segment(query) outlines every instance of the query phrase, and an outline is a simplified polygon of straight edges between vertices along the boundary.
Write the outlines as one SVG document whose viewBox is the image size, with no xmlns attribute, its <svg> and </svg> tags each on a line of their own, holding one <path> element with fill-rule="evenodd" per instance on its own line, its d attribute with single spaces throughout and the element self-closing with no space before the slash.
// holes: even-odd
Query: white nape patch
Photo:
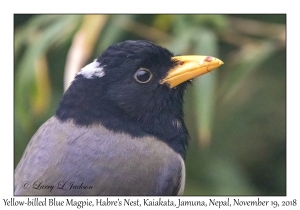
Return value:
<svg viewBox="0 0 300 210">
<path fill-rule="evenodd" d="M 100 63 L 95 60 L 93 62 L 87 65 L 83 68 L 81 70 L 78 74 L 80 74 L 84 76 L 85 78 L 90 79 L 94 77 L 103 77 L 105 74 L 103 67 L 100 67 Z"/>
</svg>

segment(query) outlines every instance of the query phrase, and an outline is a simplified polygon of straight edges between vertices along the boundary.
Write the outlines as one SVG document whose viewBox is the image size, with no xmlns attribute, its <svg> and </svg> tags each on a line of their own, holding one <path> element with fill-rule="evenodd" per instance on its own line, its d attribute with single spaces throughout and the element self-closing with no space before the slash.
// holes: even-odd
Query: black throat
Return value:
<svg viewBox="0 0 300 210">
<path fill-rule="evenodd" d="M 59 107 L 56 113 L 56 117 L 62 121 L 73 120 L 77 124 L 83 126 L 88 126 L 94 124 L 101 124 L 108 129 L 114 132 L 120 133 L 122 132 L 130 135 L 134 137 L 141 137 L 149 135 L 153 135 L 170 146 L 175 151 L 185 158 L 188 137 L 188 133 L 183 120 L 183 93 L 185 85 L 171 90 L 167 87 L 163 87 L 157 94 L 160 96 L 155 99 L 155 104 L 150 101 L 143 101 L 138 98 L 132 102 L 132 112 L 127 109 L 123 109 L 121 105 L 116 104 L 111 95 L 107 94 L 106 85 L 100 80 L 103 78 L 86 79 L 81 75 L 77 75 L 75 79 L 60 101 Z"/>
</svg>

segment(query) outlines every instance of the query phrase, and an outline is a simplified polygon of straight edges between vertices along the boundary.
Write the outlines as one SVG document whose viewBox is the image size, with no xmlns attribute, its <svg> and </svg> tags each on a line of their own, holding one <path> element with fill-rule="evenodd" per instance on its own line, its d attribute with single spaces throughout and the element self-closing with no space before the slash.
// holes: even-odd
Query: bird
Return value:
<svg viewBox="0 0 300 210">
<path fill-rule="evenodd" d="M 73 81 L 60 100 L 56 113 L 39 128 L 29 142 L 14 172 L 14 195 L 68 195 L 141 196 L 183 195 L 185 182 L 185 158 L 189 135 L 183 119 L 183 98 L 186 88 L 194 78 L 212 71 L 223 64 L 221 60 L 212 56 L 194 55 L 184 55 L 176 56 L 167 49 L 147 40 L 127 40 L 109 46 L 102 54 L 76 74 Z"/>
</svg>

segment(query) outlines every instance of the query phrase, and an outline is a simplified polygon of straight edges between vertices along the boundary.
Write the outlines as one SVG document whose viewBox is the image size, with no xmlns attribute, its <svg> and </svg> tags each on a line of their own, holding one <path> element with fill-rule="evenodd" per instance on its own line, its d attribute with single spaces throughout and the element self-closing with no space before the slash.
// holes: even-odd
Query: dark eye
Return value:
<svg viewBox="0 0 300 210">
<path fill-rule="evenodd" d="M 152 77 L 152 73 L 147 69 L 143 68 L 140 68 L 134 75 L 135 80 L 140 83 L 146 83 L 150 81 Z"/>
</svg>

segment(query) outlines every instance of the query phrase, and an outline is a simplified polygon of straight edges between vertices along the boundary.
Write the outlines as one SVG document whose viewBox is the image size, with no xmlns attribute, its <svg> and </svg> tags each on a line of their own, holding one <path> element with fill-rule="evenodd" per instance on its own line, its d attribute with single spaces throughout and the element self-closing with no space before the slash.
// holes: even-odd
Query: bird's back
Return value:
<svg viewBox="0 0 300 210">
<path fill-rule="evenodd" d="M 185 169 L 183 160 L 180 155 L 163 142 L 152 136 L 145 136 L 142 138 L 134 138 L 128 134 L 122 133 L 113 133 L 101 125 L 81 126 L 77 126 L 72 121 L 60 122 L 55 116 L 45 122 L 32 138 L 25 151 L 22 158 L 15 171 L 15 195 L 175 195 L 179 193 L 183 190 Z"/>
</svg>

